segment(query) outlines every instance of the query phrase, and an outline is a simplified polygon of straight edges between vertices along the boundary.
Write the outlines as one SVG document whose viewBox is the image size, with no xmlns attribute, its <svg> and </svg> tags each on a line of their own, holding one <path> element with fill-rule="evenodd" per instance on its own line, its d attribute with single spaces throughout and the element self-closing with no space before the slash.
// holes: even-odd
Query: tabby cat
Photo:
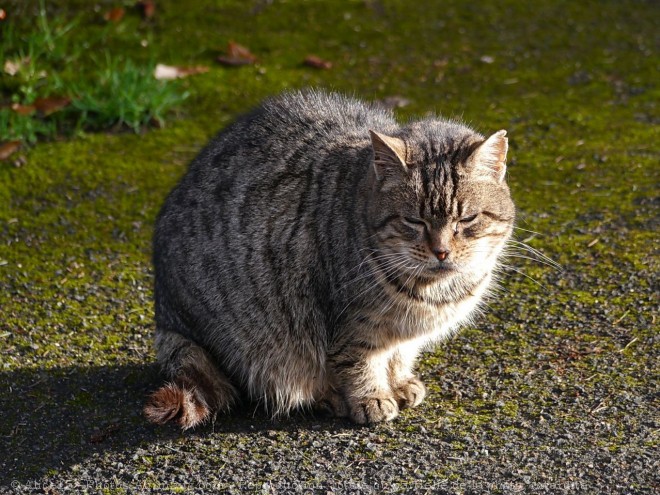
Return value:
<svg viewBox="0 0 660 495">
<path fill-rule="evenodd" d="M 393 420 L 401 408 L 418 406 L 425 396 L 425 388 L 413 369 L 420 350 L 446 336 L 474 315 L 490 286 L 498 259 L 513 230 L 514 208 L 505 179 L 507 142 L 505 130 L 486 138 L 462 124 L 431 117 L 400 127 L 388 110 L 334 93 L 306 91 L 288 93 L 270 100 L 229 126 L 208 144 L 167 199 L 157 219 L 154 242 L 156 333 L 157 357 L 169 382 L 149 397 L 144 413 L 154 423 L 176 422 L 185 430 L 229 409 L 242 396 L 262 404 L 272 414 L 285 414 L 296 408 L 318 408 L 361 424 Z"/>
</svg>

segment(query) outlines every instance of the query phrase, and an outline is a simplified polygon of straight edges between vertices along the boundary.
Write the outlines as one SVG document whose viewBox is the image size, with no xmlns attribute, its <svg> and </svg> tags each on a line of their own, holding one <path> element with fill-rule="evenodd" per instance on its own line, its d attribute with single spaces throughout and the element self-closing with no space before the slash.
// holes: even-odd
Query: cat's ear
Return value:
<svg viewBox="0 0 660 495">
<path fill-rule="evenodd" d="M 506 157 L 508 149 L 508 140 L 505 130 L 500 130 L 493 134 L 480 145 L 472 155 L 471 159 L 475 171 L 480 175 L 486 175 L 495 178 L 498 182 L 502 182 L 505 176 L 506 170 Z"/>
<path fill-rule="evenodd" d="M 374 170 L 379 181 L 394 171 L 404 171 L 408 169 L 405 162 L 406 150 L 406 146 L 404 141 L 398 138 L 388 136 L 369 130 L 374 156 Z"/>
</svg>

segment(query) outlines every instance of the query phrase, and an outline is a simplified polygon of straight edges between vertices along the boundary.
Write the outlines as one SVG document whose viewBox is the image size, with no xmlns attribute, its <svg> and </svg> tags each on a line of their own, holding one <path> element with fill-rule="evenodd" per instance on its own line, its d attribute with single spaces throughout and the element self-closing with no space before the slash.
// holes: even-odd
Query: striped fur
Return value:
<svg viewBox="0 0 660 495">
<path fill-rule="evenodd" d="M 422 348 L 445 336 L 471 317 L 487 292 L 498 257 L 512 230 L 515 211 L 504 179 L 506 142 L 503 131 L 487 139 L 461 124 L 430 118 L 401 127 L 388 111 L 340 95 L 311 91 L 286 94 L 268 101 L 220 133 L 192 163 L 186 175 L 168 197 L 157 220 L 154 239 L 155 289 L 158 358 L 170 382 L 150 398 L 144 411 L 153 422 L 177 421 L 186 429 L 231 406 L 239 394 L 262 404 L 275 415 L 302 407 L 320 407 L 363 424 L 394 419 L 401 407 L 418 405 L 425 395 L 424 387 L 414 374 L 414 362 Z"/>
</svg>

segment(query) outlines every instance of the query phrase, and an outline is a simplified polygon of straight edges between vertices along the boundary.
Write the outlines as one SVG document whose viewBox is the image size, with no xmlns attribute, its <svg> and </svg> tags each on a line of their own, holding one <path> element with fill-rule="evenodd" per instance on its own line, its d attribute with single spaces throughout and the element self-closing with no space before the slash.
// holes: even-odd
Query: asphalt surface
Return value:
<svg viewBox="0 0 660 495">
<path fill-rule="evenodd" d="M 660 485 L 658 458 L 658 335 L 654 328 L 657 291 L 654 272 L 622 265 L 597 287 L 584 259 L 560 272 L 548 270 L 539 279 L 545 290 L 530 282 L 526 290 L 513 293 L 505 289 L 477 328 L 464 331 L 426 356 L 421 373 L 431 392 L 422 406 L 407 412 L 392 423 L 368 427 L 301 414 L 273 421 L 249 405 L 192 432 L 182 433 L 173 427 L 153 427 L 140 416 L 144 396 L 160 382 L 154 362 L 92 368 L 82 366 L 46 371 L 35 369 L 1 373 L 3 424 L 0 479 L 3 493 L 333 493 L 654 493 Z M 653 281 L 645 291 L 635 293 L 635 304 L 622 319 L 622 308 L 571 299 L 559 309 L 551 307 L 554 295 L 588 288 L 595 299 L 616 298 L 610 287 L 617 286 L 622 294 L 638 288 L 640 279 Z M 143 346 L 149 348 L 149 336 L 144 336 Z"/>
</svg>

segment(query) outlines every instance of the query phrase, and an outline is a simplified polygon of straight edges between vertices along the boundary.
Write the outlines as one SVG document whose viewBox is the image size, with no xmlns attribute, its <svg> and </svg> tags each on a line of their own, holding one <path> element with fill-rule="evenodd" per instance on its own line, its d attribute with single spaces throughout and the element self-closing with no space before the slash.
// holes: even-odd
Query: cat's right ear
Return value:
<svg viewBox="0 0 660 495">
<path fill-rule="evenodd" d="M 374 169 L 377 179 L 381 180 L 389 176 L 408 169 L 405 162 L 406 150 L 406 146 L 404 141 L 398 138 L 388 136 L 369 130 L 371 139 L 374 157 Z"/>
</svg>

